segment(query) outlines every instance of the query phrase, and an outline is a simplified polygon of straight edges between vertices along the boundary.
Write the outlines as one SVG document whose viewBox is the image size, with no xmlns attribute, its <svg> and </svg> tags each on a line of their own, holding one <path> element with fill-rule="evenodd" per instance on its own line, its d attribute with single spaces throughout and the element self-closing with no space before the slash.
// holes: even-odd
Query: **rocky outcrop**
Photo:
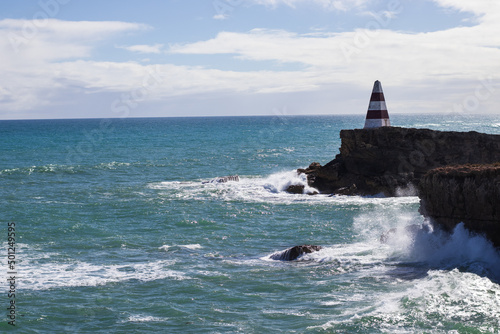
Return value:
<svg viewBox="0 0 500 334">
<path fill-rule="evenodd" d="M 321 246 L 313 245 L 302 245 L 300 246 L 295 246 L 284 251 L 271 255 L 270 258 L 274 260 L 287 261 L 291 261 L 296 259 L 300 256 L 306 253 L 311 253 L 317 251 L 318 251 L 323 248 Z"/>
<path fill-rule="evenodd" d="M 418 190 L 421 201 L 420 212 L 426 216 L 430 217 L 433 221 L 447 230 L 451 230 L 462 221 L 467 229 L 483 234 L 491 240 L 496 246 L 500 248 L 500 163 L 487 165 L 466 165 L 437 168 L 430 171 L 421 179 Z"/>
<path fill-rule="evenodd" d="M 314 195 L 318 194 L 318 192 L 310 189 L 306 190 L 306 186 L 304 185 L 296 184 L 298 185 L 292 184 L 285 189 L 285 191 L 291 194 L 301 194 Z"/>
<path fill-rule="evenodd" d="M 313 163 L 306 169 L 299 169 L 298 172 L 307 174 L 309 185 L 324 193 L 328 193 L 352 195 L 373 195 L 382 193 L 388 196 L 395 196 L 398 190 L 413 185 L 417 186 L 421 178 L 430 170 L 441 166 L 472 163 L 492 163 L 500 161 L 500 135 L 492 135 L 475 132 L 448 132 L 425 129 L 420 129 L 393 127 L 382 127 L 371 129 L 364 129 L 344 130 L 340 132 L 341 143 L 340 152 L 335 159 L 323 166 L 318 163 Z"/>
<path fill-rule="evenodd" d="M 290 185 L 284 190 L 287 192 L 293 194 L 302 194 L 304 193 L 305 185 Z"/>
</svg>

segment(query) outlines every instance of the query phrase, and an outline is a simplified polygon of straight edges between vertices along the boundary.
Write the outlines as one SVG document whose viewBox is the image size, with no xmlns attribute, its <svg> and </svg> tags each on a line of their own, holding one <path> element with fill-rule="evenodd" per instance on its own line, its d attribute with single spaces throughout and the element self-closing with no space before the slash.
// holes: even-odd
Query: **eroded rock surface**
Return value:
<svg viewBox="0 0 500 334">
<path fill-rule="evenodd" d="M 496 246 L 500 248 L 500 163 L 494 164 L 449 166 L 434 169 L 428 172 L 421 180 L 419 184 L 419 195 L 421 199 L 420 212 L 447 230 L 451 230 L 458 224 L 463 222 L 466 228 L 472 231 L 483 234 L 491 240 Z"/>
<path fill-rule="evenodd" d="M 395 196 L 398 189 L 407 187 L 412 184 L 417 186 L 421 178 L 431 169 L 447 165 L 489 163 L 500 161 L 500 135 L 493 135 L 474 132 L 449 132 L 432 130 L 394 127 L 381 127 L 372 129 L 364 129 L 344 130 L 340 132 L 341 142 L 340 152 L 335 159 L 322 166 L 318 162 L 313 163 L 306 169 L 299 169 L 298 172 L 307 174 L 309 185 L 317 189 L 322 193 L 354 195 L 373 195 L 381 193 L 387 196 Z"/>
</svg>

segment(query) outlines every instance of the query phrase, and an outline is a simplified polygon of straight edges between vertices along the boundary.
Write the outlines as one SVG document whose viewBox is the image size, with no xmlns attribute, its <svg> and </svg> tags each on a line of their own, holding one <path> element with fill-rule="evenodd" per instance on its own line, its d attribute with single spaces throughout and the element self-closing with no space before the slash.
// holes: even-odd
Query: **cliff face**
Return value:
<svg viewBox="0 0 500 334">
<path fill-rule="evenodd" d="M 447 132 L 424 129 L 417 129 L 393 127 L 382 127 L 373 129 L 341 130 L 340 135 L 342 141 L 340 152 L 335 159 L 324 166 L 314 163 L 307 168 L 299 171 L 307 174 L 309 184 L 325 193 L 370 195 L 381 193 L 390 196 L 395 195 L 398 188 L 403 188 L 412 184 L 416 187 L 423 175 L 433 168 L 449 165 L 473 163 L 491 163 L 500 161 L 500 135 L 491 135 L 474 132 Z"/>
<path fill-rule="evenodd" d="M 421 179 L 419 186 L 419 195 L 421 200 L 420 212 L 431 219 L 449 231 L 462 221 L 469 230 L 485 234 L 496 246 L 500 248 L 500 163 L 491 165 L 472 165 L 443 167 L 431 170 Z"/>
</svg>

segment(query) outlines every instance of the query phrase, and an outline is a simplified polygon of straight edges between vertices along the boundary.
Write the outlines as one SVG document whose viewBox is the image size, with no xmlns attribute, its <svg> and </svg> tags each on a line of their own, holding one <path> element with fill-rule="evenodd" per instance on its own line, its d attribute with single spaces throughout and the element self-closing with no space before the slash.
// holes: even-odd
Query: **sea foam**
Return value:
<svg viewBox="0 0 500 334">
<path fill-rule="evenodd" d="M 90 286 L 95 286 L 135 279 L 145 281 L 153 281 L 168 278 L 181 280 L 190 278 L 183 273 L 168 268 L 176 262 L 168 259 L 149 262 L 124 264 L 125 265 L 96 264 L 80 261 L 76 261 L 69 263 L 29 263 L 23 266 L 23 278 L 19 283 L 19 289 L 42 290 L 65 287 Z"/>
<path fill-rule="evenodd" d="M 311 193 L 318 192 L 315 188 L 310 187 L 307 183 L 306 175 L 297 173 L 295 169 L 271 174 L 266 176 L 240 176 L 238 181 L 233 181 L 222 183 L 211 183 L 209 178 L 193 181 L 167 181 L 151 183 L 147 187 L 156 191 L 161 198 L 205 201 L 209 199 L 228 201 L 241 201 L 253 203 L 275 203 L 286 204 L 299 203 L 351 205 L 382 204 L 418 203 L 418 198 L 414 196 L 404 196 L 396 198 L 350 196 L 330 196 L 326 194 L 321 194 L 310 196 L 302 194 L 290 194 L 285 190 L 291 185 L 297 185 L 304 186 L 304 193 Z"/>
</svg>

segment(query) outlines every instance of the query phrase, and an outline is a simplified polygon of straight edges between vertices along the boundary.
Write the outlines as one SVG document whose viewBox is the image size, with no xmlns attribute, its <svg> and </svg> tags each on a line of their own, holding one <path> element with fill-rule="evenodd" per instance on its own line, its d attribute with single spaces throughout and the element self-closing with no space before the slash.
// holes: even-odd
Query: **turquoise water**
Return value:
<svg viewBox="0 0 500 334">
<path fill-rule="evenodd" d="M 340 146 L 339 131 L 344 128 L 360 128 L 364 122 L 363 116 L 326 116 L 292 117 L 269 117 L 173 118 L 145 119 L 0 121 L 0 169 L 3 235 L 2 282 L 7 280 L 8 223 L 16 224 L 16 328 L 8 324 L 8 282 L 0 302 L 4 311 L 0 331 L 15 330 L 22 333 L 274 333 L 500 333 L 500 256 L 487 241 L 458 227 L 451 236 L 426 229 L 410 236 L 403 227 L 427 222 L 418 213 L 419 199 L 409 194 L 397 198 L 293 195 L 283 192 L 287 185 L 306 182 L 293 171 L 315 161 L 323 164 L 334 158 Z M 499 116 L 391 115 L 393 125 L 500 134 Z M 290 262 L 272 261 L 269 256 L 288 247 L 306 243 L 322 245 L 324 249 Z M 203 183 L 225 175 L 240 175 L 240 182 Z M 385 245 L 380 242 L 380 235 L 393 227 L 397 230 Z"/>
</svg>

